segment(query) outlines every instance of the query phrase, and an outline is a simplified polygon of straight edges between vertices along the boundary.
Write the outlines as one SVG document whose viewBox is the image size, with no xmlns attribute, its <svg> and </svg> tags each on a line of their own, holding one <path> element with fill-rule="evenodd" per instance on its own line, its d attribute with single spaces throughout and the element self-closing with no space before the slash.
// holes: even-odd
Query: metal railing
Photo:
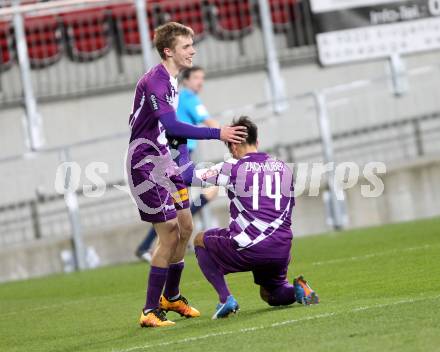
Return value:
<svg viewBox="0 0 440 352">
<path fill-rule="evenodd" d="M 135 4 L 126 0 L 112 0 L 109 6 L 102 3 L 82 8 L 53 8 L 49 11 L 26 14 L 24 18 L 25 40 L 27 46 L 35 95 L 39 101 L 88 95 L 92 93 L 103 93 L 132 88 L 143 71 L 142 53 Z M 177 21 L 192 27 L 194 31 L 197 51 L 195 62 L 206 68 L 208 76 L 231 74 L 245 70 L 258 70 L 263 68 L 266 62 L 261 25 L 261 15 L 257 0 L 166 0 L 161 2 L 147 1 L 146 11 L 150 40 L 155 27 L 168 21 Z M 308 1 L 284 1 L 269 1 L 276 45 L 281 63 L 288 64 L 299 60 L 316 59 L 314 33 Z M 16 44 L 20 41 L 14 28 L 11 17 L 0 15 L 0 108 L 21 103 L 23 90 L 20 81 Z M 158 56 L 151 47 L 151 56 L 158 62 Z"/>
<path fill-rule="evenodd" d="M 335 162 L 342 162 L 348 160 L 363 164 L 372 160 L 388 163 L 411 160 L 428 155 L 440 154 L 440 111 L 428 114 L 399 120 L 336 133 L 332 136 L 335 152 Z M 321 138 L 313 138 L 288 144 L 277 144 L 266 151 L 292 163 L 322 161 Z"/>
<path fill-rule="evenodd" d="M 333 134 L 333 138 L 336 162 L 340 162 L 349 160 L 362 164 L 372 160 L 389 163 L 412 160 L 423 156 L 440 154 L 440 111 L 432 113 L 346 131 Z M 29 200 L 0 206 L 0 245 L 6 245 L 23 242 L 34 239 L 53 237 L 68 237 L 72 234 L 63 195 L 43 194 L 37 189 L 36 197 Z M 127 194 L 115 188 L 114 185 L 125 186 L 125 181 L 121 178 L 107 181 L 105 196 L 98 198 L 85 198 L 81 190 L 77 191 L 81 216 L 81 223 L 84 231 L 95 231 L 128 224 L 138 221 L 137 209 Z M 288 144 L 276 144 L 266 151 L 290 163 L 322 161 L 321 138 L 310 138 L 301 140 Z M 90 147 L 100 143 L 113 142 L 117 139 L 125 141 L 128 136 L 121 134 L 89 143 L 84 143 L 68 147 L 73 150 L 83 147 Z M 82 165 L 80 159 L 74 159 Z M 57 165 L 53 165 L 53 174 Z M 96 154 L 95 158 L 100 159 Z"/>
<path fill-rule="evenodd" d="M 440 66 L 427 66 L 410 69 L 405 75 L 411 89 L 403 96 L 395 96 L 389 86 L 390 77 L 382 75 L 368 80 L 362 80 L 288 98 L 289 108 L 276 118 L 270 108 L 274 102 L 266 101 L 228 110 L 214 115 L 219 116 L 222 123 L 228 123 L 233 116 L 248 114 L 260 125 L 260 142 L 263 148 L 289 162 L 323 162 L 323 140 L 316 122 L 320 109 L 314 96 L 321 93 L 326 99 L 325 111 L 330 125 L 334 162 L 351 161 L 363 164 L 369 161 L 382 161 L 388 163 L 410 160 L 423 156 L 440 154 L 440 92 L 437 88 L 440 74 Z M 56 171 L 61 161 L 60 153 L 67 150 L 71 160 L 77 163 L 82 169 L 82 176 L 89 162 L 101 161 L 109 165 L 109 174 L 103 176 L 108 185 L 104 196 L 98 199 L 83 197 L 81 192 L 77 193 L 83 230 L 90 231 L 135 221 L 138 217 L 136 208 L 127 195 L 112 186 L 116 184 L 123 185 L 123 157 L 126 150 L 128 137 L 126 133 L 115 135 L 69 145 L 63 145 L 28 154 L 8 157 L 0 161 L 0 174 L 2 178 L 0 205 L 0 244 L 19 243 L 30 239 L 72 235 L 63 195 L 54 196 L 54 182 Z M 221 145 L 218 154 L 213 142 L 205 142 L 210 144 L 210 148 L 200 148 L 201 152 L 209 150 L 209 154 L 201 154 L 202 160 L 219 160 L 225 151 Z"/>
<path fill-rule="evenodd" d="M 424 155 L 438 154 L 440 150 L 440 89 L 440 66 L 428 66 L 399 72 L 399 81 L 405 81 L 410 89 L 398 92 L 390 83 L 393 73 L 294 96 L 284 99 L 281 94 L 271 94 L 278 99 L 230 110 L 221 114 L 224 123 L 243 112 L 252 116 L 260 124 L 260 146 L 289 161 L 353 161 L 361 164 L 371 160 L 389 162 L 414 159 Z M 2 178 L 0 206 L 0 244 L 5 245 L 35 239 L 59 236 L 70 236 L 82 230 L 92 231 L 137 220 L 137 210 L 128 195 L 113 187 L 114 183 L 123 184 L 123 158 L 127 145 L 127 134 L 120 134 L 71 145 L 58 146 L 0 160 L 0 174 Z M 203 2 L 201 15 L 204 21 L 208 18 L 207 27 L 199 28 L 197 36 L 200 57 L 211 74 L 267 66 L 275 78 L 279 73 L 276 51 L 281 62 L 288 62 L 290 57 L 309 45 L 310 33 L 306 31 L 299 32 L 294 26 L 278 26 L 278 21 L 293 20 L 281 10 L 279 17 L 269 19 L 276 34 L 268 31 L 268 13 L 258 13 L 254 2 L 229 0 L 213 1 Z M 65 28 L 69 21 L 64 18 L 62 26 L 62 58 L 54 57 L 50 64 L 43 60 L 39 63 L 48 67 L 33 70 L 32 75 L 54 71 L 44 80 L 32 79 L 36 93 L 57 82 L 57 94 L 73 95 L 106 89 L 119 89 L 125 84 L 132 86 L 148 60 L 147 55 L 138 55 L 140 39 L 133 35 L 137 18 L 130 17 L 131 24 L 118 29 L 116 23 L 109 25 L 84 21 L 80 27 Z M 66 196 L 54 196 L 54 176 L 61 161 L 72 161 L 78 165 L 82 177 L 89 164 L 94 161 L 101 161 L 109 165 L 110 173 L 101 176 L 106 183 L 105 193 L 101 198 L 84 197 L 81 192 L 72 192 Z M 200 148 L 204 160 L 219 160 L 224 151 L 210 145 L 209 154 L 203 155 L 209 148 Z M 156 18 L 164 21 L 181 16 L 180 7 L 167 9 L 165 18 L 148 16 L 148 5 L 146 18 Z M 117 31 L 124 36 L 101 42 L 98 49 L 96 38 Z M 276 48 L 266 43 L 263 48 L 261 30 L 265 26 L 265 38 L 275 35 Z M 92 26 L 95 40 L 83 42 L 83 30 Z M 303 21 L 306 28 L 312 23 L 293 11 L 294 21 Z M 47 37 L 56 52 L 58 35 Z M 66 81 L 55 80 L 67 72 L 73 76 Z M 94 65 L 110 59 L 100 72 Z M 120 72 L 121 81 L 112 81 L 114 72 Z M 294 2 L 292 6 L 303 6 L 301 11 L 306 11 L 306 3 Z M 2 79 L 18 66 L 14 65 L 2 74 Z M 263 27 L 259 27 L 259 17 L 266 14 Z M 336 227 L 341 225 L 340 215 L 334 216 Z M 100 73 L 109 80 L 101 87 Z M 231 8 L 240 14 L 231 18 Z M 337 214 L 338 204 L 333 204 L 333 213 Z M 111 64 L 123 70 L 113 72 Z M 68 65 L 71 69 L 64 70 L 60 65 Z M 125 69 L 133 71 L 125 77 Z M 272 8 L 271 16 L 278 12 Z M 36 66 L 32 62 L 28 56 L 30 66 Z M 276 106 L 286 105 L 277 111 Z M 6 85 L 9 92 L 13 85 Z M 199 2 L 188 1 L 195 6 Z M 271 86 L 273 93 L 278 87 Z M 230 2 L 230 7 L 221 7 Z"/>
</svg>

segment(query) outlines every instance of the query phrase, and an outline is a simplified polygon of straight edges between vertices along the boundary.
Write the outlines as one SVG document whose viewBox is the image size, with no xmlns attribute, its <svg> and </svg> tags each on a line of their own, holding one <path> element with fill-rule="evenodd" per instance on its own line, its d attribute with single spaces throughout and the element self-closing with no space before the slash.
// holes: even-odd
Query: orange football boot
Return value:
<svg viewBox="0 0 440 352">
<path fill-rule="evenodd" d="M 174 326 L 175 324 L 174 322 L 167 319 L 165 314 L 161 309 L 157 308 L 146 312 L 142 311 L 141 316 L 139 322 L 141 327 L 159 327 Z"/>
<path fill-rule="evenodd" d="M 167 312 L 169 311 L 173 311 L 179 314 L 188 318 L 200 317 L 200 312 L 196 309 L 190 306 L 187 299 L 181 295 L 178 299 L 171 301 L 167 299 L 163 294 L 160 298 L 160 309 L 161 309 Z"/>
</svg>

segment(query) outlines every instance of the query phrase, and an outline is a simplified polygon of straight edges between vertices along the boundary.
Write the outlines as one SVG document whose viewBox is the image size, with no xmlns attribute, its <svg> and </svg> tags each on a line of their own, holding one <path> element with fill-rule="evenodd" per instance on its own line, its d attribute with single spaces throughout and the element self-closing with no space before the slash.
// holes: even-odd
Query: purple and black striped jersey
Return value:
<svg viewBox="0 0 440 352">
<path fill-rule="evenodd" d="M 270 244 L 270 251 L 276 251 L 277 243 L 281 246 L 292 239 L 291 223 L 293 207 L 295 203 L 293 192 L 293 172 L 285 163 L 266 154 L 267 153 L 249 153 L 239 160 L 232 159 L 214 166 L 208 169 L 200 169 L 194 171 L 193 185 L 198 183 L 225 186 L 230 200 L 230 221 L 229 228 L 231 236 L 238 244 L 238 250 L 250 248 L 261 242 Z"/>
</svg>

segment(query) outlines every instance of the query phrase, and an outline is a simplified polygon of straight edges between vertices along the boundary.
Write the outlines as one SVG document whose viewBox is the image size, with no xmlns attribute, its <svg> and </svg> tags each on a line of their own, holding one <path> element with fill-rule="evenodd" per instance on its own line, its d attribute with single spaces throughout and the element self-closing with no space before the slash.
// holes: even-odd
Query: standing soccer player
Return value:
<svg viewBox="0 0 440 352">
<path fill-rule="evenodd" d="M 182 87 L 179 93 L 179 98 L 177 112 L 177 117 L 180 121 L 197 126 L 202 124 L 208 127 L 219 128 L 219 123 L 209 115 L 208 111 L 202 102 L 199 95 L 203 87 L 205 76 L 204 70 L 199 66 L 195 66 L 186 69 L 181 73 L 182 83 Z M 149 231 L 144 239 L 138 247 L 135 254 L 141 259 L 151 263 L 152 253 L 152 245 L 157 236 L 153 226 Z M 196 214 L 210 201 L 215 198 L 218 192 L 218 187 L 209 187 L 204 193 L 200 194 L 200 204 L 192 203 L 190 209 L 192 216 Z M 187 142 L 188 149 L 191 155 L 197 146 L 197 141 L 189 139 Z"/>
<path fill-rule="evenodd" d="M 223 318 L 237 311 L 239 306 L 225 282 L 224 275 L 230 273 L 252 271 L 255 283 L 260 286 L 260 297 L 271 306 L 288 305 L 297 302 L 304 304 L 316 304 L 320 299 L 301 276 L 295 279 L 293 285 L 288 282 L 287 277 L 292 237 L 291 224 L 292 210 L 294 206 L 293 185 L 293 173 L 285 163 L 266 154 L 258 151 L 257 126 L 247 117 L 242 117 L 232 125 L 246 127 L 248 134 L 246 141 L 241 144 L 228 144 L 229 150 L 234 158 L 209 169 L 194 170 L 194 165 L 189 161 L 187 149 L 183 146 L 178 147 L 180 152 L 179 165 L 182 165 L 184 181 L 202 184 L 214 184 L 226 187 L 230 201 L 230 227 L 223 229 L 216 228 L 200 233 L 195 237 L 194 244 L 199 265 L 203 273 L 219 295 L 219 301 L 212 319 Z"/>
<path fill-rule="evenodd" d="M 153 254 L 152 263 L 149 274 L 147 287 L 146 302 L 141 314 L 140 323 L 141 327 L 155 327 L 175 325 L 166 318 L 164 311 L 174 311 L 185 317 L 197 317 L 201 314 L 187 303 L 187 299 L 180 294 L 179 285 L 184 264 L 183 260 L 187 244 L 193 229 L 191 214 L 189 210 L 188 191 L 181 177 L 175 173 L 176 166 L 172 160 L 165 133 L 174 136 L 196 139 L 218 139 L 232 143 L 241 143 L 246 133 L 243 128 L 231 127 L 214 128 L 204 127 L 197 127 L 177 121 L 176 117 L 177 97 L 177 76 L 181 70 L 191 67 L 195 50 L 193 46 L 193 30 L 173 21 L 157 28 L 155 32 L 154 43 L 163 61 L 146 73 L 137 83 L 132 112 L 129 121 L 131 133 L 127 162 L 128 182 L 133 196 L 139 209 L 141 220 L 152 223 L 158 235 L 158 245 Z"/>
</svg>

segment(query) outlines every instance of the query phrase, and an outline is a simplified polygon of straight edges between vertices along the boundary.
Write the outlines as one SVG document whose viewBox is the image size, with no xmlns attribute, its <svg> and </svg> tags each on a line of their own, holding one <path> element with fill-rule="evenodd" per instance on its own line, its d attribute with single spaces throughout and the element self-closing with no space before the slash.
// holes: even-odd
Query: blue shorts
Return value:
<svg viewBox="0 0 440 352">
<path fill-rule="evenodd" d="M 265 242 L 271 239 L 266 239 L 250 249 L 246 249 L 238 251 L 238 245 L 231 237 L 228 229 L 214 228 L 205 232 L 203 239 L 205 247 L 213 260 L 224 275 L 231 273 L 252 271 L 255 284 L 262 286 L 270 290 L 288 283 L 287 276 L 288 266 L 290 262 L 290 254 L 283 257 L 278 257 L 270 256 L 270 252 L 266 251 Z M 282 251 L 284 253 L 290 253 L 290 243 L 289 247 Z"/>
</svg>

